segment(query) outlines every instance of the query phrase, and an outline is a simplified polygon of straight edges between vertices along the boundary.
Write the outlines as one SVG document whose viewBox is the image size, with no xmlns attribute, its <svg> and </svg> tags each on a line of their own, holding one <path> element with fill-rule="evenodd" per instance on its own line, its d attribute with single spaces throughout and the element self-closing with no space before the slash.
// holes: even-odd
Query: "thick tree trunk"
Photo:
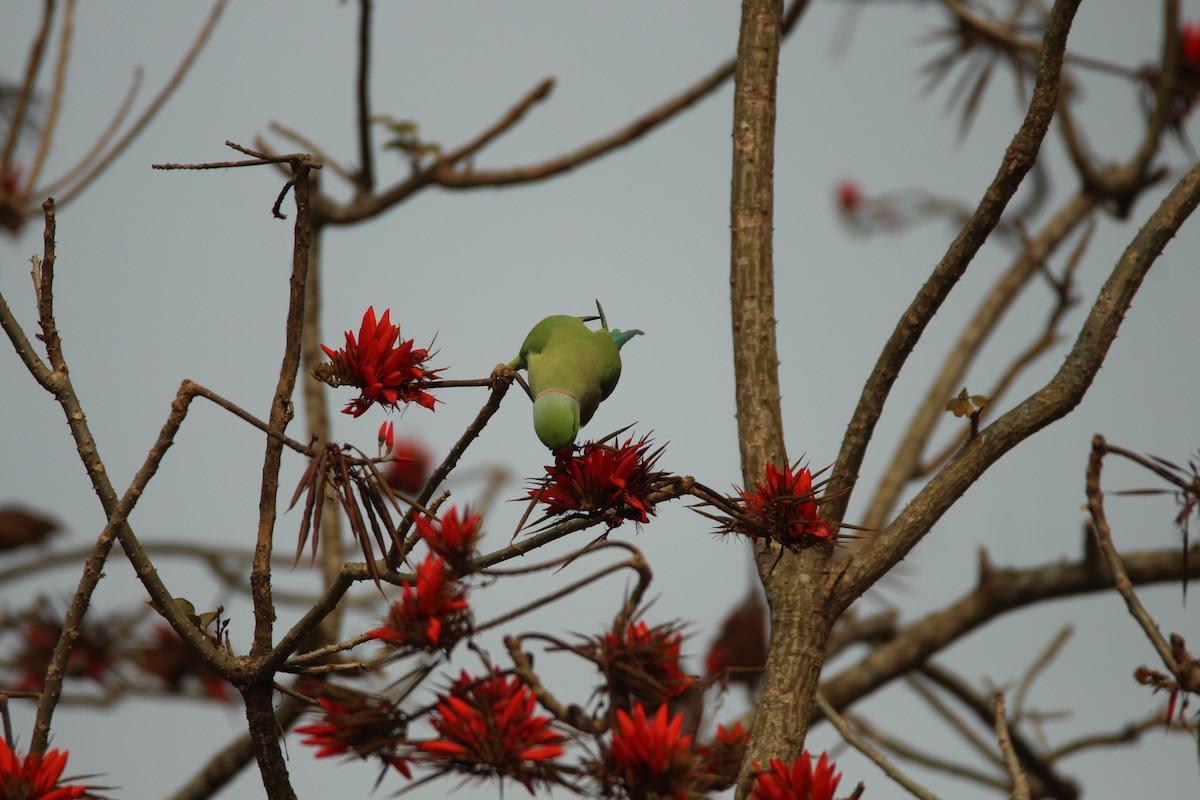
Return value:
<svg viewBox="0 0 1200 800">
<path fill-rule="evenodd" d="M 731 215 L 731 292 L 734 364 L 740 454 L 744 485 L 751 491 L 769 462 L 782 466 L 787 462 L 781 414 L 774 308 L 773 247 L 773 184 L 776 88 L 783 7 L 781 0 L 744 0 L 735 81 Z M 797 555 L 787 554 L 777 561 L 778 550 L 762 551 L 757 557 L 771 612 L 771 647 L 747 756 L 739 781 L 739 798 L 747 795 L 754 772 L 753 761 L 766 764 L 771 757 L 792 761 L 802 749 L 832 620 L 825 615 L 823 569 L 829 561 L 828 548 L 815 548 Z"/>
</svg>

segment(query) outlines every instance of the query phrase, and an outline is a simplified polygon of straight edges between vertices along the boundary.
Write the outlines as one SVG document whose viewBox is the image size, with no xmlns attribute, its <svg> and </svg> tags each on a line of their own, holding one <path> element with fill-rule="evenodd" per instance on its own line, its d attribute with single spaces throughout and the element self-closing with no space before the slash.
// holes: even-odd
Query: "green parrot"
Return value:
<svg viewBox="0 0 1200 800">
<path fill-rule="evenodd" d="M 543 319 L 527 335 L 517 357 L 509 365 L 515 369 L 527 369 L 530 388 L 534 397 L 533 414 L 535 433 L 548 448 L 556 450 L 573 443 L 580 428 L 591 419 L 601 401 L 611 394 L 618 382 L 621 371 L 620 348 L 633 336 L 643 334 L 640 330 L 608 330 L 602 307 L 597 301 L 601 330 L 592 331 L 584 323 L 598 318 L 555 315 Z"/>
</svg>

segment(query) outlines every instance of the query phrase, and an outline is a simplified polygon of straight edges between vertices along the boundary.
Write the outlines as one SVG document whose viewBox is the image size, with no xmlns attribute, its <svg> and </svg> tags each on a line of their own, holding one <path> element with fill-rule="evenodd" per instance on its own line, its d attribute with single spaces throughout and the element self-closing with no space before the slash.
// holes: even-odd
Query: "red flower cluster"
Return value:
<svg viewBox="0 0 1200 800">
<path fill-rule="evenodd" d="M 411 778 L 408 756 L 401 749 L 405 743 L 407 718 L 391 701 L 383 697 L 329 684 L 313 681 L 304 683 L 303 690 L 317 696 L 323 718 L 320 722 L 295 728 L 296 732 L 304 737 L 302 744 L 318 747 L 316 758 L 346 755 L 353 755 L 363 759 L 377 757 L 406 777 Z"/>
<path fill-rule="evenodd" d="M 466 588 L 451 577 L 442 558 L 431 553 L 417 569 L 415 584 L 405 581 L 402 587 L 402 598 L 391 606 L 384 626 L 370 631 L 368 635 L 395 647 L 430 649 L 440 648 L 448 650 L 470 629 L 471 620 Z"/>
<path fill-rule="evenodd" d="M 69 678 L 88 678 L 101 685 L 107 681 L 114 667 L 127 661 L 131 655 L 130 645 L 136 621 L 134 616 L 110 615 L 104 618 L 97 618 L 93 615 L 85 619 L 67 662 L 65 675 Z M 39 599 L 31 609 L 23 613 L 27 622 L 22 639 L 11 656 L 2 662 L 5 667 L 17 673 L 16 688 L 23 691 L 39 691 L 44 687 L 45 674 L 62 631 L 62 616 L 46 601 Z"/>
<path fill-rule="evenodd" d="M 442 557 L 456 574 L 463 574 L 468 571 L 468 565 L 475 555 L 477 544 L 482 535 L 480 514 L 471 514 L 469 508 L 460 514 L 456 507 L 452 506 L 435 523 L 424 517 L 418 517 L 416 521 L 417 528 L 422 538 L 433 552 Z"/>
<path fill-rule="evenodd" d="M 761 681 L 767 657 L 768 646 L 767 635 L 767 610 L 756 588 L 752 590 L 723 620 L 717 636 L 711 644 L 705 658 L 705 677 L 719 676 L 722 682 L 741 683 L 753 694 Z"/>
<path fill-rule="evenodd" d="M 427 349 L 413 347 L 413 340 L 400 340 L 400 327 L 390 324 L 390 309 L 377 321 L 373 307 L 369 307 L 363 319 L 357 340 L 351 330 L 345 333 L 346 347 L 336 351 L 326 345 L 321 346 L 332 363 L 314 369 L 314 377 L 332 385 L 352 385 L 361 389 L 361 395 L 348 403 L 342 412 L 359 417 L 376 402 L 393 409 L 403 403 L 415 402 L 432 410 L 436 401 L 426 390 L 438 370 L 426 369 L 424 364 L 430 356 Z"/>
<path fill-rule="evenodd" d="M 7 800 L 70 800 L 87 796 L 88 786 L 60 786 L 59 782 L 69 755 L 66 751 L 52 750 L 45 755 L 27 754 L 22 758 L 15 753 L 4 739 L 0 736 L 0 798 Z"/>
<path fill-rule="evenodd" d="M 715 736 L 709 744 L 696 748 L 704 760 L 703 770 L 708 781 L 708 792 L 720 792 L 731 787 L 736 783 L 739 770 L 749 739 L 749 733 L 739 722 L 729 729 L 719 724 Z"/>
<path fill-rule="evenodd" d="M 754 492 L 740 492 L 739 504 L 744 515 L 750 522 L 734 519 L 724 524 L 726 530 L 747 535 L 755 542 L 760 536 L 790 548 L 802 548 L 836 539 L 836 534 L 825 522 L 818 519 L 818 501 L 813 490 L 811 471 L 807 468 L 797 469 L 787 465 L 782 473 L 773 463 L 767 463 L 763 481 L 758 483 Z"/>
<path fill-rule="evenodd" d="M 611 510 L 616 512 L 608 521 L 609 528 L 618 527 L 627 517 L 644 524 L 654 512 L 654 504 L 649 498 L 655 483 L 663 475 L 652 468 L 663 449 L 647 454 L 651 441 L 645 436 L 635 444 L 632 436 L 621 445 L 612 446 L 596 442 L 557 451 L 554 465 L 546 467 L 546 484 L 529 489 L 528 495 L 539 500 L 548 507 L 544 519 L 570 513 L 599 516 Z"/>
<path fill-rule="evenodd" d="M 607 687 L 614 694 L 627 694 L 653 704 L 661 703 L 684 693 L 697 679 L 683 672 L 679 666 L 680 648 L 683 635 L 673 626 L 668 624 L 651 628 L 643 621 L 627 624 L 623 631 L 606 633 L 600 641 L 598 659 L 605 674 Z"/>
<path fill-rule="evenodd" d="M 647 719 L 644 707 L 638 702 L 631 717 L 621 709 L 616 710 L 616 726 L 609 748 L 613 775 L 624 789 L 626 795 L 633 798 L 670 797 L 685 800 L 699 787 L 701 759 L 693 750 L 691 737 L 682 733 L 684 719 L 681 713 L 668 720 L 668 706 L 660 706 L 652 721 Z"/>
<path fill-rule="evenodd" d="M 416 745 L 436 765 L 474 776 L 508 777 L 517 780 L 533 794 L 535 781 L 545 782 L 554 777 L 556 768 L 552 761 L 564 753 L 562 737 L 550 727 L 551 717 L 535 714 L 536 701 L 531 690 L 516 677 L 506 677 L 497 673 L 475 679 L 462 671 L 460 678 L 441 699 L 430 722 L 441 738 Z"/>
<path fill-rule="evenodd" d="M 822 753 L 816 765 L 811 764 L 810 753 L 806 749 L 790 768 L 786 763 L 777 759 L 770 759 L 770 770 L 758 773 L 752 795 L 753 800 L 832 800 L 841 777 L 840 773 L 835 774 L 835 765 L 828 761 L 826 753 Z M 761 771 L 761 765 L 755 761 L 755 767 Z"/>
<path fill-rule="evenodd" d="M 138 668 L 143 672 L 161 680 L 168 692 L 177 693 L 182 691 L 186 682 L 193 679 L 199 683 L 205 695 L 218 701 L 227 701 L 231 698 L 230 684 L 220 675 L 211 669 L 172 628 L 165 624 L 161 624 L 155 628 L 153 641 L 145 646 L 135 657 Z M 216 638 L 206 632 L 210 639 Z"/>
</svg>

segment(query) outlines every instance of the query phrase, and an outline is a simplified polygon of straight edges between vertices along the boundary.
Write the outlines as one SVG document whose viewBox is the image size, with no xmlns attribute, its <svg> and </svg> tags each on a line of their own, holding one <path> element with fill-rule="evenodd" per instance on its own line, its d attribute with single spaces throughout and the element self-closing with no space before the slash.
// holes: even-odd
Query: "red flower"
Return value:
<svg viewBox="0 0 1200 800">
<path fill-rule="evenodd" d="M 858 183 L 851 179 L 842 179 L 835 186 L 836 200 L 839 212 L 844 216 L 851 217 L 861 210 L 867 201 L 866 193 Z"/>
<path fill-rule="evenodd" d="M 520 781 L 532 794 L 534 781 L 547 782 L 555 777 L 556 769 L 552 761 L 563 754 L 563 738 L 550 727 L 552 718 L 535 714 L 536 701 L 531 690 L 516 677 L 506 677 L 496 672 L 481 678 L 473 678 L 463 671 L 459 679 L 441 699 L 430 722 L 441 738 L 416 744 L 435 765 L 476 776 L 508 777 Z"/>
<path fill-rule="evenodd" d="M 387 698 L 329 684 L 313 681 L 304 683 L 303 690 L 317 697 L 322 716 L 322 722 L 296 727 L 296 732 L 304 736 L 302 744 L 318 747 L 316 758 L 346 755 L 353 755 L 363 759 L 377 756 L 386 764 L 396 769 L 407 778 L 411 778 L 408 755 L 402 751 L 406 733 L 407 717 Z"/>
<path fill-rule="evenodd" d="M 790 768 L 783 762 L 777 759 L 770 759 L 770 770 L 758 773 L 752 795 L 753 800 L 833 800 L 833 796 L 841 777 L 840 773 L 834 774 L 835 765 L 828 761 L 826 753 L 822 753 L 816 765 L 812 766 L 810 753 L 806 749 Z M 761 771 L 761 765 L 755 761 L 755 767 Z"/>
<path fill-rule="evenodd" d="M 346 347 L 336 351 L 326 345 L 321 347 L 332 362 L 314 369 L 314 377 L 335 386 L 352 385 L 361 389 L 361 395 L 348 403 L 342 412 L 359 417 L 376 402 L 393 409 L 403 403 L 415 402 L 429 409 L 434 409 L 435 398 L 425 390 L 438 370 L 427 370 L 423 365 L 430 355 L 427 349 L 413 348 L 413 340 L 400 340 L 400 328 L 390 323 L 390 310 L 385 311 L 378 323 L 372 306 L 364 316 L 357 341 L 352 331 L 345 332 Z"/>
<path fill-rule="evenodd" d="M 381 426 L 378 433 L 378 444 L 381 451 L 386 447 L 390 453 L 394 444 L 394 422 L 390 421 L 385 421 Z"/>
<path fill-rule="evenodd" d="M 651 442 L 646 436 L 635 444 L 631 436 L 623 445 L 612 446 L 597 442 L 562 449 L 555 454 L 555 465 L 546 467 L 547 483 L 529 490 L 528 494 L 548 506 L 545 518 L 571 513 L 599 516 L 611 510 L 616 512 L 607 522 L 609 528 L 618 527 L 629 517 L 640 523 L 648 522 L 648 515 L 654 513 L 654 504 L 648 497 L 662 473 L 652 470 L 662 450 L 646 455 Z"/>
<path fill-rule="evenodd" d="M 606 633 L 600 642 L 598 659 L 607 679 L 606 684 L 613 694 L 627 693 L 653 704 L 658 704 L 682 694 L 696 681 L 695 677 L 684 673 L 679 666 L 680 649 L 682 636 L 673 625 L 664 625 L 651 628 L 643 621 L 626 625 L 624 631 Z"/>
<path fill-rule="evenodd" d="M 1194 75 L 1200 75 L 1200 23 L 1185 23 L 1181 26 L 1179 43 L 1180 49 L 1180 65 L 1183 70 Z"/>
<path fill-rule="evenodd" d="M 431 553 L 417 569 L 415 583 L 403 582 L 401 600 L 392 605 L 384 626 L 370 631 L 368 635 L 396 647 L 410 647 L 426 649 L 442 648 L 448 650 L 470 629 L 470 615 L 465 586 L 451 578 L 447 571 L 444 560 Z"/>
<path fill-rule="evenodd" d="M 714 739 L 709 744 L 696 748 L 704 760 L 704 771 L 708 782 L 704 793 L 720 792 L 731 787 L 736 783 L 737 777 L 750 735 L 739 721 L 733 728 L 727 729 L 723 725 L 718 726 Z"/>
<path fill-rule="evenodd" d="M 435 522 L 425 517 L 418 517 L 416 523 L 419 533 L 433 552 L 443 557 L 452 570 L 458 575 L 468 571 L 468 565 L 475 555 L 477 544 L 482 535 L 481 526 L 481 514 L 471 514 L 469 508 L 460 514 L 456 507 L 452 506 Z"/>
<path fill-rule="evenodd" d="M 1183 23 L 1179 30 L 1178 57 L 1173 102 L 1168 108 L 1167 124 L 1183 139 L 1183 125 L 1200 95 L 1200 23 Z M 1142 71 L 1148 91 L 1143 94 L 1143 102 L 1147 110 L 1152 106 L 1153 98 L 1162 79 L 1160 74 L 1151 66 Z"/>
<path fill-rule="evenodd" d="M 69 755 L 66 751 L 52 750 L 43 756 L 31 753 L 21 757 L 11 750 L 4 738 L 0 736 L 0 798 L 7 800 L 66 800 L 84 797 L 89 787 L 83 786 L 60 786 L 59 781 Z"/>
<path fill-rule="evenodd" d="M 135 662 L 140 670 L 161 680 L 170 693 L 180 693 L 188 679 L 197 680 L 207 696 L 220 701 L 228 701 L 231 695 L 229 682 L 210 668 L 172 628 L 165 624 L 160 624 L 154 630 L 154 640 L 135 655 Z M 214 643 L 219 645 L 214 636 L 205 632 Z"/>
<path fill-rule="evenodd" d="M 0 178 L 0 188 L 5 196 L 12 197 L 16 195 L 20 186 L 23 170 L 23 164 L 16 163 L 11 166 L 7 174 Z"/>
<path fill-rule="evenodd" d="M 644 707 L 637 703 L 632 717 L 619 708 L 616 712 L 616 728 L 609 747 L 613 775 L 620 781 L 627 795 L 633 798 L 663 797 L 670 796 L 685 800 L 699 788 L 701 760 L 691 747 L 691 737 L 682 733 L 684 719 L 682 714 L 676 714 L 669 722 L 667 705 L 660 706 L 652 721 L 647 720 Z"/>
<path fill-rule="evenodd" d="M 710 646 L 705 659 L 705 673 L 707 677 L 720 676 L 723 681 L 743 684 L 753 694 L 761 680 L 767 657 L 767 610 L 757 590 L 753 588 L 750 593 L 724 618 L 717 636 Z"/>
<path fill-rule="evenodd" d="M 391 451 L 394 460 L 388 462 L 384 477 L 387 483 L 392 489 L 413 497 L 419 494 L 424 487 L 429 477 L 431 469 L 431 456 L 428 450 L 414 439 L 399 439 Z"/>
<path fill-rule="evenodd" d="M 781 473 L 773 463 L 767 463 L 763 481 L 758 483 L 754 492 L 740 492 L 739 504 L 743 513 L 750 520 L 731 520 L 724 525 L 727 530 L 745 534 L 755 541 L 761 536 L 790 548 L 801 548 L 834 540 L 837 534 L 817 516 L 819 501 L 814 494 L 811 471 L 807 468 L 799 469 L 789 466 Z"/>
</svg>

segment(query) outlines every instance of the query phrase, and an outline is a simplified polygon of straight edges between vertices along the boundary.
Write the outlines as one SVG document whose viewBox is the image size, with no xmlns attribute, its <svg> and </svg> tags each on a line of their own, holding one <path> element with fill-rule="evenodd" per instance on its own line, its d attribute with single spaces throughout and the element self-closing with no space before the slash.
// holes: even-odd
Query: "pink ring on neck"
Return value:
<svg viewBox="0 0 1200 800">
<path fill-rule="evenodd" d="M 569 391 L 558 389 L 545 389 L 536 396 L 535 400 L 549 394 L 562 394 L 578 401 L 578 397 Z"/>
</svg>

